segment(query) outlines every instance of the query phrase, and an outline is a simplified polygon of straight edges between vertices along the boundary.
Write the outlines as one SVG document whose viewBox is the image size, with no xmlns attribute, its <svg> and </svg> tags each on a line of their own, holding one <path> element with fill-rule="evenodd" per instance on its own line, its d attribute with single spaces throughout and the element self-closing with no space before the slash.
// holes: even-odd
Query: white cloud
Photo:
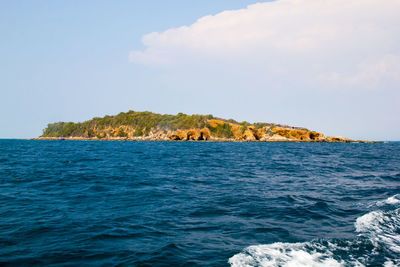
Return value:
<svg viewBox="0 0 400 267">
<path fill-rule="evenodd" d="M 143 37 L 144 50 L 130 51 L 130 62 L 154 68 L 154 74 L 165 83 L 165 88 L 173 88 L 167 95 L 183 97 L 192 112 L 210 112 L 242 119 L 291 123 L 312 128 L 323 126 L 319 130 L 336 135 L 362 136 L 366 133 L 384 139 L 387 135 L 399 137 L 398 117 L 393 114 L 400 114 L 400 0 L 279 0 L 251 5 L 244 9 L 227 11 L 201 18 L 191 25 L 148 34 Z M 194 99 L 191 92 L 200 92 Z M 371 124 L 375 126 L 371 132 Z"/>
<path fill-rule="evenodd" d="M 357 67 L 356 72 L 348 74 L 341 72 L 336 72 L 325 74 L 319 76 L 321 82 L 327 82 L 337 86 L 350 85 L 356 88 L 359 88 L 356 86 L 363 86 L 359 89 L 371 89 L 378 88 L 387 81 L 391 81 L 393 83 L 400 84 L 400 56 L 391 55 L 385 55 L 377 61 L 373 62 L 361 62 Z"/>
<path fill-rule="evenodd" d="M 251 5 L 244 9 L 222 12 L 216 15 L 202 17 L 192 25 L 170 29 L 161 33 L 156 32 L 145 35 L 142 40 L 145 47 L 143 51 L 131 51 L 130 60 L 135 63 L 165 67 L 185 66 L 190 63 L 197 64 L 217 62 L 225 62 L 230 66 L 234 64 L 248 64 L 257 68 L 262 67 L 270 71 L 269 75 L 286 74 L 304 81 L 321 80 L 320 77 L 331 77 L 330 79 L 340 79 L 353 85 L 357 82 L 361 84 L 371 77 L 360 73 L 352 78 L 348 76 L 359 71 L 366 73 L 370 71 L 374 72 L 374 67 L 362 66 L 370 61 L 382 61 L 388 55 L 399 58 L 400 24 L 400 0 L 394 0 L 279 0 L 274 2 L 268 2 Z M 386 74 L 379 66 L 384 66 L 378 63 L 375 75 Z"/>
</svg>

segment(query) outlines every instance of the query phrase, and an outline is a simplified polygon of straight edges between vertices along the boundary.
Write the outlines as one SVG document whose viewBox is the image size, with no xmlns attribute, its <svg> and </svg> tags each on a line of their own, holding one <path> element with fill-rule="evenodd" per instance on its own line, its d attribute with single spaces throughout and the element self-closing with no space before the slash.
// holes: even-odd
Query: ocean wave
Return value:
<svg viewBox="0 0 400 267">
<path fill-rule="evenodd" d="M 358 218 L 355 223 L 356 232 L 358 232 L 360 236 L 364 236 L 368 238 L 377 247 L 383 246 L 391 250 L 392 252 L 400 254 L 400 208 L 395 208 L 393 209 L 387 208 L 385 209 L 373 211 L 362 216 Z M 391 205 L 395 207 L 400 205 L 399 195 L 391 197 L 383 202 L 387 205 Z"/>
<path fill-rule="evenodd" d="M 391 205 L 395 205 L 400 204 L 400 194 L 396 194 L 396 195 L 390 197 L 385 200 L 381 201 L 379 201 L 377 202 L 377 206 Z"/>
<path fill-rule="evenodd" d="M 249 266 L 285 266 L 289 267 L 294 266 L 300 267 L 305 266 L 317 267 L 322 266 L 328 267 L 345 266 L 371 266 L 371 265 L 388 267 L 395 266 L 400 266 L 400 195 L 395 195 L 383 201 L 376 202 L 376 206 L 380 208 L 370 212 L 358 218 L 354 224 L 357 238 L 353 240 L 342 240 L 338 239 L 328 240 L 319 239 L 308 242 L 298 243 L 283 243 L 279 242 L 265 245 L 256 245 L 248 247 L 242 252 L 233 256 L 229 260 L 230 265 L 234 267 Z"/>
<path fill-rule="evenodd" d="M 334 267 L 338 266 L 342 266 L 342 263 L 333 258 L 333 253 L 327 247 L 317 243 L 306 242 L 304 243 L 275 243 L 268 245 L 261 245 L 251 246 L 245 249 L 245 251 L 230 258 L 229 263 L 233 266 L 313 266 L 317 267 L 321 266 L 330 266 Z"/>
</svg>

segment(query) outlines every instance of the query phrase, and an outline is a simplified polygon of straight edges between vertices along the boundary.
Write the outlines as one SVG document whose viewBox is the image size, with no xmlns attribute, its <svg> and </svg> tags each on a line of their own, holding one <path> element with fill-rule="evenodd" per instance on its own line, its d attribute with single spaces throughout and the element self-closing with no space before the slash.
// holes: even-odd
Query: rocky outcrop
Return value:
<svg viewBox="0 0 400 267">
<path fill-rule="evenodd" d="M 274 136 L 265 135 L 267 136 L 263 136 L 260 140 L 260 141 L 269 142 L 286 142 L 295 141 L 290 139 L 289 138 L 278 135 L 272 135 Z"/>
<path fill-rule="evenodd" d="M 114 129 L 110 128 L 99 131 L 95 128 L 90 131 L 86 131 L 83 136 L 67 137 L 66 140 L 140 140 L 179 141 L 205 141 L 209 140 L 220 141 L 247 141 L 252 142 L 256 141 L 267 142 L 328 142 L 333 143 L 364 142 L 362 141 L 356 141 L 340 136 L 326 136 L 321 133 L 304 129 L 268 126 L 256 129 L 253 125 L 245 127 L 232 123 L 228 123 L 218 120 L 211 120 L 210 125 L 215 128 L 229 125 L 232 136 L 231 138 L 220 137 L 213 135 L 209 128 L 196 129 L 196 128 L 172 131 L 160 130 L 151 130 L 146 136 L 137 136 L 138 132 L 142 132 L 142 130 L 136 130 L 130 127 L 122 126 Z M 58 140 L 60 137 L 42 137 L 38 139 Z"/>
<path fill-rule="evenodd" d="M 250 126 L 244 132 L 240 139 L 246 141 L 256 141 L 260 139 L 260 138 L 257 133 L 257 132 L 254 127 Z"/>
<path fill-rule="evenodd" d="M 211 133 L 210 135 L 210 131 L 208 128 L 204 128 L 200 130 L 198 129 L 180 130 L 176 131 L 169 134 L 168 137 L 170 140 L 179 141 L 179 140 L 186 141 L 206 141 L 210 139 Z"/>
<path fill-rule="evenodd" d="M 313 141 L 317 142 L 320 141 L 324 141 L 326 137 L 321 133 L 320 133 L 314 131 L 310 131 L 306 129 L 296 129 L 277 127 L 272 129 L 273 135 L 273 136 L 277 136 L 284 137 L 288 140 L 303 141 Z"/>
<path fill-rule="evenodd" d="M 333 136 L 331 137 L 327 137 L 323 140 L 326 142 L 337 142 L 335 143 L 339 142 L 341 143 L 346 142 L 344 143 L 354 142 L 354 140 L 340 136 Z"/>
</svg>

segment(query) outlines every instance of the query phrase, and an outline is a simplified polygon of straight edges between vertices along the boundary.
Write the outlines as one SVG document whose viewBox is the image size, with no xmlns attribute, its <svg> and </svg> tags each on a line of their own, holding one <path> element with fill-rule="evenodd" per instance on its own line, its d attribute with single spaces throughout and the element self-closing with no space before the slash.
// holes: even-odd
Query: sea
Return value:
<svg viewBox="0 0 400 267">
<path fill-rule="evenodd" d="M 400 143 L 272 143 L 250 142 L 184 142 L 0 140 L 0 266 L 306 266 L 400 266 Z"/>
</svg>

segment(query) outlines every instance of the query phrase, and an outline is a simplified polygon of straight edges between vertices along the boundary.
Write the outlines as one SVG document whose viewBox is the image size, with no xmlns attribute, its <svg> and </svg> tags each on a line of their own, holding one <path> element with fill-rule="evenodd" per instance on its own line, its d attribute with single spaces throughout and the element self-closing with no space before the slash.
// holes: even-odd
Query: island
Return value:
<svg viewBox="0 0 400 267">
<path fill-rule="evenodd" d="M 258 122 L 260 123 L 238 122 L 232 119 L 224 119 L 215 117 L 212 115 L 190 115 L 179 113 L 177 115 L 159 114 L 147 111 L 141 112 L 129 111 L 127 112 L 122 112 L 117 115 L 113 116 L 96 117 L 90 120 L 76 123 L 72 122 L 58 122 L 48 124 L 41 136 L 33 139 L 44 140 L 94 140 L 159 141 L 237 141 L 272 142 L 322 142 L 339 143 L 362 142 L 372 142 L 366 141 L 354 140 L 339 136 L 326 136 L 321 133 L 304 128 L 271 123 Z"/>
</svg>

